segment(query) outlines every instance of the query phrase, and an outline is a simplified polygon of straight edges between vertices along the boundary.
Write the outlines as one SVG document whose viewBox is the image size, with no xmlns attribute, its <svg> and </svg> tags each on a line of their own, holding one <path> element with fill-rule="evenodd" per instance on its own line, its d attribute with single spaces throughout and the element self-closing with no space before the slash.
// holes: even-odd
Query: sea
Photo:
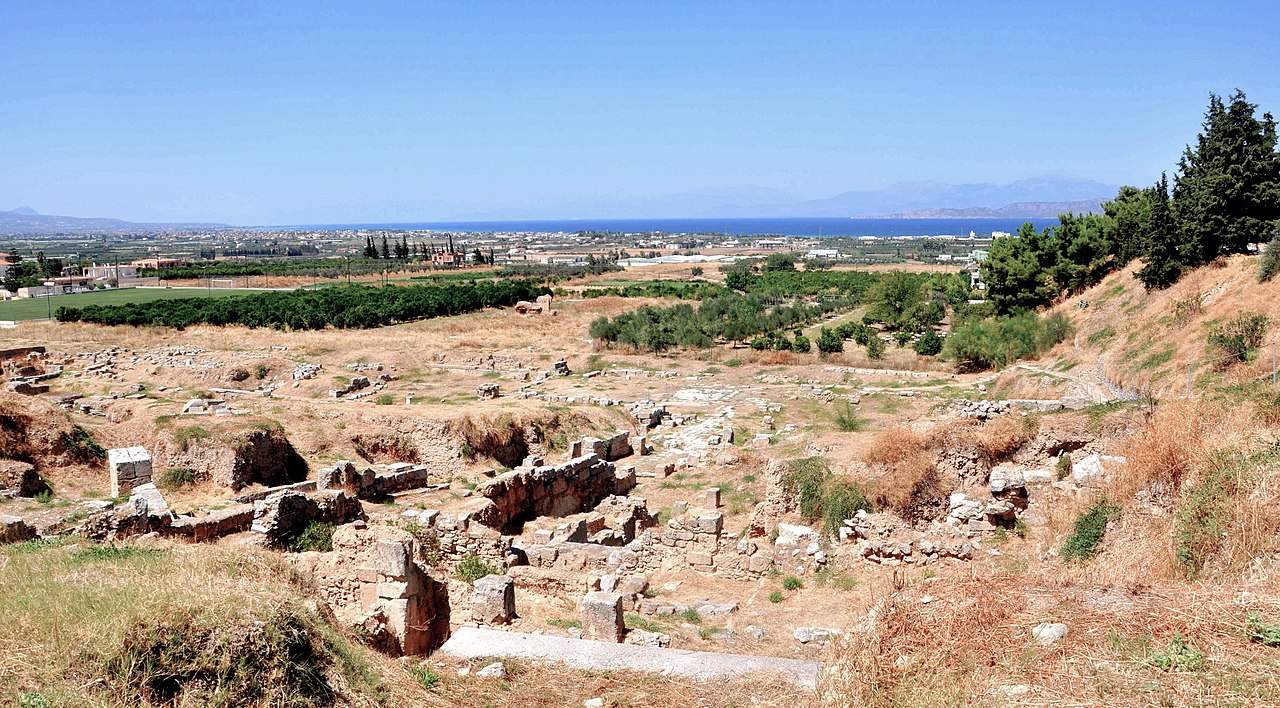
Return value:
<svg viewBox="0 0 1280 708">
<path fill-rule="evenodd" d="M 740 218 L 728 219 L 690 218 L 686 219 L 601 219 L 466 221 L 300 225 L 280 228 L 319 230 L 389 229 L 402 230 L 428 230 L 440 232 L 545 233 L 596 231 L 627 233 L 661 232 L 671 234 L 777 235 L 793 237 L 856 237 L 967 236 L 971 233 L 983 238 L 996 231 L 1014 233 L 1023 223 L 1032 222 L 1038 230 L 1058 223 L 1057 219 L 977 218 L 918 219 L 902 218 Z"/>
</svg>

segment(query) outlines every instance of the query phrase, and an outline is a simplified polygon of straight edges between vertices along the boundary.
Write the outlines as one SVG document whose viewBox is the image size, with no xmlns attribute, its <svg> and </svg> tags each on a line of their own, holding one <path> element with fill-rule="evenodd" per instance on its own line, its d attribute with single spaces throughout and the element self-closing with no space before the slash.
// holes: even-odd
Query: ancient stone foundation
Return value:
<svg viewBox="0 0 1280 708">
<path fill-rule="evenodd" d="M 299 554 L 295 561 L 300 570 L 310 572 L 315 579 L 318 591 L 343 625 L 359 627 L 370 644 L 391 655 L 425 654 L 444 642 L 449 632 L 447 589 L 428 575 L 419 543 L 406 532 L 382 527 L 357 528 L 347 524 L 334 531 L 332 552 Z"/>
<path fill-rule="evenodd" d="M 378 499 L 396 492 L 425 486 L 429 480 L 428 468 L 424 465 L 416 465 L 405 463 L 394 463 L 386 466 L 386 473 L 378 474 L 371 468 L 360 470 L 352 462 L 343 460 L 336 463 L 334 467 L 319 470 L 316 477 L 316 489 L 343 489 L 361 499 Z"/>
<path fill-rule="evenodd" d="M 267 544 L 276 545 L 284 543 L 295 536 L 313 522 L 324 522 L 341 523 L 359 517 L 363 512 L 359 501 L 340 489 L 309 494 L 293 491 L 278 492 L 256 503 L 251 530 L 262 534 Z"/>
<path fill-rule="evenodd" d="M 624 472 L 592 452 L 557 465 L 521 466 L 480 485 L 474 490 L 486 500 L 473 516 L 476 521 L 495 529 L 505 529 L 516 522 L 540 516 L 560 517 L 591 509 L 608 495 L 624 494 L 635 486 L 634 469 Z"/>
</svg>

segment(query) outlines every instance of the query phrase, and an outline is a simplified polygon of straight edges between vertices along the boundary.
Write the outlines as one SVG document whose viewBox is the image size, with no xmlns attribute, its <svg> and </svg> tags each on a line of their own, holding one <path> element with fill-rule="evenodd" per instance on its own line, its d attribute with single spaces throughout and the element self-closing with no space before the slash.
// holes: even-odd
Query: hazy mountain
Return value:
<svg viewBox="0 0 1280 708">
<path fill-rule="evenodd" d="M 40 214 L 29 207 L 21 207 L 8 211 L 0 211 L 0 234 L 33 234 L 66 233 L 174 230 L 190 230 L 220 228 L 229 228 L 224 224 L 194 223 L 136 223 L 110 218 L 88 218 Z"/>
<path fill-rule="evenodd" d="M 900 215 L 919 210 L 931 211 L 981 209 L 999 211 L 1001 216 L 1027 217 L 1040 215 L 1031 213 L 1014 213 L 1007 210 L 1056 203 L 1071 203 L 1112 198 L 1119 187 L 1095 181 L 1055 176 L 1040 176 L 1005 184 L 984 183 L 954 184 L 935 182 L 906 182 L 894 184 L 878 190 L 845 192 L 829 198 L 768 206 L 752 205 L 745 208 L 719 207 L 702 215 L 713 217 L 842 217 Z M 955 216 L 973 216 L 959 213 Z"/>
<path fill-rule="evenodd" d="M 1065 213 L 1103 213 L 1102 204 L 1110 198 L 1100 198 L 1071 201 L 1025 202 L 1015 203 L 996 209 L 981 207 L 973 207 L 961 209 L 917 209 L 891 215 L 892 218 L 925 218 L 934 219 L 957 218 L 1054 218 Z"/>
</svg>

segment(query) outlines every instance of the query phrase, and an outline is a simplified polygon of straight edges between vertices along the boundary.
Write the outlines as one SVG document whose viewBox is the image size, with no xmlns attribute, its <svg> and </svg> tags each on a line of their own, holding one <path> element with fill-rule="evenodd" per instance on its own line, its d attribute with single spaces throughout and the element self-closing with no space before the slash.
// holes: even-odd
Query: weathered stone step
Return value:
<svg viewBox="0 0 1280 708">
<path fill-rule="evenodd" d="M 576 668 L 598 670 L 630 670 L 703 680 L 729 678 L 752 674 L 772 674 L 802 688 L 816 691 L 821 669 L 819 662 L 769 657 L 739 655 L 622 644 L 467 627 L 461 627 L 439 649 L 446 654 L 465 659 L 488 658 L 512 658 L 561 663 Z"/>
</svg>

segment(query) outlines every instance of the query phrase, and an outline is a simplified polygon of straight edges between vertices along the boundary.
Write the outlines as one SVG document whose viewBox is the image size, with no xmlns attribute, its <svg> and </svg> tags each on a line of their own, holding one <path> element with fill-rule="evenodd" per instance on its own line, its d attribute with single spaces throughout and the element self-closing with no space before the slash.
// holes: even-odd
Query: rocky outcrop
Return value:
<svg viewBox="0 0 1280 708">
<path fill-rule="evenodd" d="M 161 431 L 153 450 L 155 469 L 193 469 L 199 477 L 236 491 L 253 484 L 276 486 L 305 480 L 308 473 L 307 465 L 277 425 L 255 425 L 247 427 L 208 428 L 196 427 Z"/>
<path fill-rule="evenodd" d="M 0 497 L 13 496 L 32 497 L 50 490 L 49 486 L 30 463 L 6 460 L 0 460 Z"/>
<path fill-rule="evenodd" d="M 15 543 L 34 539 L 38 532 L 18 516 L 0 516 L 0 544 Z"/>
<path fill-rule="evenodd" d="M 42 398 L 24 396 L 0 390 L 0 458 L 33 464 L 37 470 L 47 470 L 76 465 L 100 465 L 105 453 L 87 432 L 73 424 L 66 412 Z"/>
</svg>

